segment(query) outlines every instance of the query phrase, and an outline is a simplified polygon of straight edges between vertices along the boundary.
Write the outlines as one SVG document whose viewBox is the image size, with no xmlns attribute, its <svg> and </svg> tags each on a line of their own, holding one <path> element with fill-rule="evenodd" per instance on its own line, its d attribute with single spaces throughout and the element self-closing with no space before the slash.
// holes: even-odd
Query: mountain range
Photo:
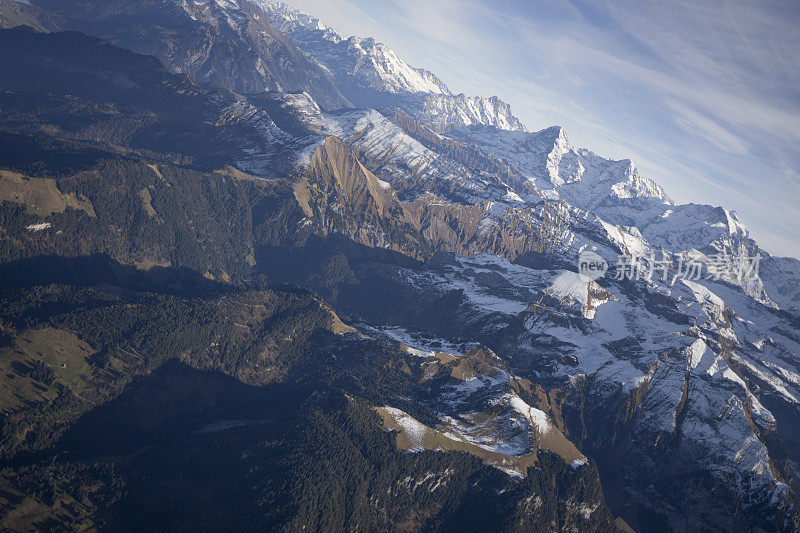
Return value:
<svg viewBox="0 0 800 533">
<path fill-rule="evenodd" d="M 799 530 L 800 402 L 800 260 L 771 256 L 759 247 L 735 212 L 722 207 L 677 203 L 629 160 L 611 160 L 572 145 L 560 126 L 530 132 L 501 99 L 454 94 L 433 72 L 411 66 L 374 38 L 344 37 L 312 16 L 265 0 L 34 0 L 29 4 L 0 0 L 0 224 L 0 366 L 2 421 L 0 425 L 0 521 L 8 530 L 98 528 L 444 529 L 543 530 Z M 650 269 L 668 259 L 662 273 L 632 280 L 620 275 L 625 255 Z M 611 266 L 605 277 L 579 274 L 578 255 L 590 251 Z M 757 273 L 719 269 L 719 259 L 760 258 Z M 677 267 L 693 263 L 704 275 L 680 276 Z"/>
</svg>

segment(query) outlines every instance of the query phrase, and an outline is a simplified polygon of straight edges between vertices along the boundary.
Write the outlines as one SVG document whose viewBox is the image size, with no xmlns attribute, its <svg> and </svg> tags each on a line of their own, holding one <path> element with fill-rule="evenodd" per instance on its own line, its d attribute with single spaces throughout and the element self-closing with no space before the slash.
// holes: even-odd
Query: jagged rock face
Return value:
<svg viewBox="0 0 800 533">
<path fill-rule="evenodd" d="M 426 97 L 415 114 L 421 122 L 430 126 L 435 132 L 446 133 L 455 129 L 472 126 L 487 126 L 502 130 L 525 131 L 524 125 L 512 114 L 510 106 L 495 96 L 488 98 L 466 96 L 462 93 L 457 95 L 431 95 Z"/>
<path fill-rule="evenodd" d="M 537 238 L 538 213 L 534 210 L 495 210 L 496 204 L 489 202 L 473 205 L 461 205 L 444 201 L 428 193 L 409 203 L 401 202 L 390 184 L 379 179 L 357 160 L 356 153 L 337 138 L 329 137 L 315 150 L 301 180 L 294 184 L 296 198 L 307 214 L 309 228 L 322 236 L 333 234 L 344 235 L 361 244 L 401 251 L 418 258 L 428 258 L 434 250 L 452 252 L 464 255 L 488 252 L 511 258 L 515 258 L 532 249 Z"/>
<path fill-rule="evenodd" d="M 321 236 L 332 234 L 344 235 L 364 245 L 401 251 L 417 258 L 429 258 L 434 251 L 443 251 L 467 255 L 482 253 L 492 253 L 513 259 L 536 248 L 541 214 L 536 208 L 506 209 L 491 201 L 470 205 L 451 203 L 428 192 L 410 203 L 401 202 L 390 184 L 377 178 L 359 162 L 354 151 L 337 138 L 329 137 L 315 150 L 301 180 L 294 184 L 296 198 L 308 216 L 306 224 L 310 230 Z"/>
<path fill-rule="evenodd" d="M 354 214 L 379 217 L 385 219 L 391 218 L 394 201 L 391 189 L 380 183 L 378 179 L 363 167 L 354 155 L 342 142 L 335 138 L 328 138 L 313 154 L 306 173 L 307 178 L 311 184 L 320 185 L 327 189 L 337 191 L 341 197 L 341 208 L 347 207 L 353 210 Z M 339 208 L 331 207 L 334 211 Z"/>
<path fill-rule="evenodd" d="M 147 0 L 139 2 L 96 0 L 38 0 L 35 4 L 56 15 L 61 29 L 72 29 L 109 39 L 122 46 L 144 54 L 157 56 L 171 71 L 188 74 L 202 84 L 221 87 L 240 93 L 254 93 L 266 90 L 307 91 L 323 105 L 329 107 L 340 107 L 348 103 L 336 88 L 329 74 L 305 57 L 287 37 L 273 29 L 260 7 L 246 1 Z"/>
<path fill-rule="evenodd" d="M 312 230 L 324 236 L 333 233 L 347 236 L 357 242 L 373 247 L 387 248 L 402 251 L 413 256 L 419 256 L 425 251 L 425 246 L 409 216 L 406 207 L 397 200 L 395 194 L 385 182 L 381 182 L 360 163 L 350 149 L 336 138 L 327 138 L 315 151 L 301 181 L 295 184 L 295 196 L 307 215 L 307 223 Z"/>
<path fill-rule="evenodd" d="M 291 9 L 287 4 L 257 0 L 267 12 L 271 22 L 278 30 L 287 35 L 303 50 L 316 59 L 338 78 L 339 82 L 354 84 L 363 88 L 386 93 L 418 92 L 423 93 L 449 94 L 449 90 L 444 83 L 427 70 L 410 67 L 391 49 L 371 38 L 350 37 L 346 38 L 326 26 L 319 20 L 305 13 Z"/>
<path fill-rule="evenodd" d="M 800 277 L 800 264 L 793 258 L 768 257 L 762 264 L 760 277 L 764 280 L 765 289 L 771 300 L 775 302 L 779 307 L 795 315 L 800 315 L 800 288 L 794 281 Z"/>
<path fill-rule="evenodd" d="M 314 17 L 292 9 L 284 4 L 257 0 L 267 11 L 273 25 L 292 39 L 300 49 L 334 75 L 338 86 L 355 106 L 381 109 L 402 109 L 435 131 L 444 132 L 457 128 L 475 125 L 491 126 L 506 130 L 525 131 L 524 126 L 512 113 L 509 105 L 495 96 L 488 98 L 453 94 L 443 82 L 427 70 L 410 67 L 392 50 L 371 38 L 343 37 Z"/>
<path fill-rule="evenodd" d="M 433 193 L 450 201 L 466 205 L 487 201 L 512 201 L 519 198 L 512 185 L 520 182 L 511 180 L 507 182 L 503 179 L 503 166 L 487 158 L 472 160 L 456 143 L 444 141 L 437 143 L 422 135 L 423 143 L 376 111 L 371 111 L 362 117 L 349 129 L 342 129 L 343 138 L 358 151 L 361 158 L 372 171 L 396 188 L 402 200 L 410 201 L 425 193 Z M 535 189 L 520 187 L 521 194 L 536 194 Z M 514 176 L 506 171 L 505 176 Z M 426 130 L 430 134 L 436 136 L 432 131 Z M 422 130 L 414 133 L 420 135 Z M 460 160 L 466 159 L 466 164 Z M 484 161 L 489 165 L 483 166 Z"/>
<path fill-rule="evenodd" d="M 503 131 L 490 128 L 468 128 L 450 133 L 452 137 L 476 143 L 487 153 L 507 161 L 541 189 L 551 189 L 562 198 L 574 206 L 598 212 L 602 217 L 605 208 L 629 204 L 632 199 L 648 199 L 658 204 L 668 204 L 672 203 L 661 187 L 651 180 L 641 176 L 630 160 L 615 161 L 603 158 L 587 150 L 572 148 L 562 127 L 555 126 L 533 133 Z"/>
</svg>

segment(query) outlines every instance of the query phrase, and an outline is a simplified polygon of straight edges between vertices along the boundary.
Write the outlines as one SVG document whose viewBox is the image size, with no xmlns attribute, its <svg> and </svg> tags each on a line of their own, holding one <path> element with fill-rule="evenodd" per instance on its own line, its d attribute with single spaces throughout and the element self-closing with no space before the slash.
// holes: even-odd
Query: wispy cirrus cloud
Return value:
<svg viewBox="0 0 800 533">
<path fill-rule="evenodd" d="M 742 155 L 747 154 L 747 143 L 726 127 L 707 115 L 689 108 L 686 104 L 671 100 L 667 102 L 674 112 L 673 117 L 677 124 L 700 140 L 712 144 L 723 151 Z"/>
</svg>

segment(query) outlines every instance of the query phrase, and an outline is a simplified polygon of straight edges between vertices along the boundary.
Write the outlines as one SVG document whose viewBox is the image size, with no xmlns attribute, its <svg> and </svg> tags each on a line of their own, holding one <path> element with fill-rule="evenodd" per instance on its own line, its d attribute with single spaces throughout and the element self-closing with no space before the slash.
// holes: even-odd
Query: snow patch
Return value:
<svg viewBox="0 0 800 533">
<path fill-rule="evenodd" d="M 542 435 L 546 434 L 552 430 L 552 426 L 546 413 L 536 408 L 529 405 L 518 396 L 515 394 L 511 394 L 510 403 L 515 410 L 526 417 L 531 424 L 537 429 L 538 433 Z"/>
<path fill-rule="evenodd" d="M 402 410 L 385 405 L 384 410 L 393 417 L 395 421 L 402 429 L 410 445 L 410 451 L 420 451 L 424 450 L 423 444 L 423 440 L 428 430 L 426 426 L 415 419 Z"/>
<path fill-rule="evenodd" d="M 588 464 L 588 460 L 586 457 L 582 457 L 574 460 L 570 465 L 573 469 L 576 469 Z"/>
<path fill-rule="evenodd" d="M 50 228 L 52 223 L 46 222 L 42 223 L 33 224 L 26 226 L 27 231 L 31 231 L 36 232 L 45 230 Z"/>
</svg>

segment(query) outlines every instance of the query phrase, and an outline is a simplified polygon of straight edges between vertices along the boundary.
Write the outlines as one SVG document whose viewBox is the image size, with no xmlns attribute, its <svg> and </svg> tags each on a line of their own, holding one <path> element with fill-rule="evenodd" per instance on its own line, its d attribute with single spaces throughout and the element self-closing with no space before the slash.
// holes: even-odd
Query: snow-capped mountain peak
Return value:
<svg viewBox="0 0 800 533">
<path fill-rule="evenodd" d="M 536 132 L 506 131 L 495 128 L 466 128 L 450 133 L 456 138 L 475 143 L 493 156 L 504 159 L 542 190 L 549 190 L 573 205 L 582 209 L 593 210 L 610 202 L 615 206 L 621 201 L 633 199 L 649 199 L 658 204 L 672 205 L 672 200 L 658 184 L 648 178 L 641 176 L 633 163 L 629 159 L 620 160 L 606 159 L 588 150 L 571 147 L 565 129 L 559 126 L 553 126 Z"/>
<path fill-rule="evenodd" d="M 398 57 L 395 51 L 371 37 L 344 37 L 315 17 L 294 9 L 283 3 L 276 3 L 263 0 L 252 0 L 264 9 L 274 27 L 291 38 L 302 50 L 315 59 L 333 73 L 343 71 L 356 78 L 369 88 L 379 91 L 394 93 L 410 92 L 415 93 L 450 94 L 449 90 L 445 84 L 428 71 L 412 67 Z"/>
<path fill-rule="evenodd" d="M 257 2 L 269 13 L 280 13 L 284 20 L 283 27 L 276 27 L 280 31 L 293 25 L 299 26 L 309 31 L 318 31 L 323 33 L 326 39 L 335 42 L 340 42 L 346 39 L 332 29 L 326 26 L 321 20 L 303 12 L 294 9 L 282 2 Z"/>
<path fill-rule="evenodd" d="M 421 108 L 416 114 L 417 118 L 437 132 L 444 133 L 460 128 L 474 126 L 488 126 L 500 130 L 525 132 L 525 128 L 521 121 L 514 116 L 509 105 L 495 96 L 487 98 L 483 97 L 470 97 L 462 93 L 457 95 L 431 94 L 426 97 L 422 103 Z"/>
<path fill-rule="evenodd" d="M 220 24 L 226 24 L 232 29 L 237 31 L 245 18 L 238 5 L 229 0 L 208 0 L 204 1 L 192 0 L 181 0 L 180 5 L 193 20 L 206 23 L 217 29 Z"/>
<path fill-rule="evenodd" d="M 291 8 L 283 3 L 276 3 L 265 0 L 251 0 L 265 11 L 272 25 L 287 36 L 310 58 L 334 76 L 340 88 L 354 105 L 379 109 L 399 107 L 437 132 L 446 132 L 457 128 L 476 125 L 494 127 L 505 130 L 525 131 L 523 124 L 512 113 L 509 105 L 495 96 L 490 98 L 453 94 L 446 84 L 430 71 L 410 66 L 394 50 L 370 37 L 344 37 L 310 15 Z"/>
<path fill-rule="evenodd" d="M 395 51 L 371 37 L 363 38 L 353 36 L 346 40 L 347 50 L 355 60 L 351 74 L 357 76 L 365 75 L 370 81 L 372 88 L 382 91 L 394 93 L 408 92 L 417 93 L 427 93 L 449 95 L 450 91 L 445 84 L 431 73 L 425 70 L 411 67 L 397 56 Z"/>
<path fill-rule="evenodd" d="M 555 186 L 559 186 L 569 182 L 579 181 L 585 169 L 579 162 L 577 167 L 571 168 L 568 176 L 561 177 L 561 170 L 559 167 L 562 159 L 570 150 L 570 145 L 563 127 L 555 126 L 546 130 L 546 132 L 555 134 L 552 151 L 547 156 L 546 168 L 551 183 Z"/>
</svg>

